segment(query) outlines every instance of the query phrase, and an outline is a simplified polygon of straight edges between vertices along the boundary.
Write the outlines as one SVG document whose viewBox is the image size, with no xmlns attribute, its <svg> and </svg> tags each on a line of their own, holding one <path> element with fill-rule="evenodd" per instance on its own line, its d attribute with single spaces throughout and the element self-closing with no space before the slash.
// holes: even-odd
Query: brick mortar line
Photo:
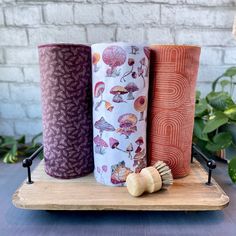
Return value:
<svg viewBox="0 0 236 236">
<path fill-rule="evenodd" d="M 198 3 L 188 3 L 186 2 L 182 3 L 178 2 L 180 3 L 160 2 L 152 1 L 136 2 L 120 1 L 119 2 L 111 3 L 109 1 L 97 2 L 90 2 L 88 1 L 84 2 L 66 1 L 67 2 L 61 1 L 43 1 L 45 2 L 39 1 L 35 1 L 31 0 L 33 1 L 23 1 L 9 2 L 5 2 L 1 5 L 19 6 L 17 5 L 29 5 L 31 6 L 37 4 L 37 5 L 40 4 L 46 5 L 47 4 L 80 4 L 90 4 L 88 5 L 96 4 L 100 4 L 115 5 L 124 3 L 127 4 L 136 4 L 140 5 L 145 4 L 159 4 L 175 6 L 179 5 L 184 6 L 184 5 L 188 6 L 192 6 L 209 7 L 209 8 L 216 7 L 236 7 L 236 3 L 232 2 L 228 4 L 218 4 L 210 5 Z"/>
</svg>

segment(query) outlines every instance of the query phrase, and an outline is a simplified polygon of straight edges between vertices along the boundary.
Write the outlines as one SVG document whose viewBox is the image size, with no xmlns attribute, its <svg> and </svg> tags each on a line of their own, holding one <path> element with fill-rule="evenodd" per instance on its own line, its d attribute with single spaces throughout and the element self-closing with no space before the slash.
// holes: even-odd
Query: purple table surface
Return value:
<svg viewBox="0 0 236 236">
<path fill-rule="evenodd" d="M 222 163 L 217 163 L 217 169 L 213 172 L 213 176 L 223 188 L 230 198 L 230 205 L 222 211 L 202 212 L 127 212 L 123 211 L 115 212 L 87 212 L 49 211 L 35 211 L 18 209 L 13 206 L 11 201 L 12 195 L 26 177 L 26 170 L 21 167 L 21 163 L 13 164 L 3 164 L 1 159 L 0 168 L 0 236 L 28 236 L 79 235 L 97 235 L 102 236 L 107 235 L 111 236 L 116 235 L 133 235 L 137 236 L 146 235 L 194 235 L 215 236 L 219 235 L 232 236 L 236 236 L 236 185 L 233 185 L 227 176 L 226 165 Z M 36 161 L 34 161 L 33 166 L 36 166 Z"/>
</svg>

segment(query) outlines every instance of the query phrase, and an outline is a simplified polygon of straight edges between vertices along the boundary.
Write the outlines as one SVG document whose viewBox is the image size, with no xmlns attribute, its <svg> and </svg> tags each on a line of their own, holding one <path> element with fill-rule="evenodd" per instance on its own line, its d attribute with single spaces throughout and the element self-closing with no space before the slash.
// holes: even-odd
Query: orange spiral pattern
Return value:
<svg viewBox="0 0 236 236">
<path fill-rule="evenodd" d="M 183 177 L 189 174 L 190 169 L 191 149 L 194 118 L 195 88 L 199 64 L 200 48 L 195 46 L 157 45 L 151 45 L 151 73 L 150 84 L 151 96 L 150 100 L 149 131 L 148 137 L 149 141 L 149 161 L 152 166 L 157 160 L 163 160 L 169 165 L 175 178 Z"/>
</svg>

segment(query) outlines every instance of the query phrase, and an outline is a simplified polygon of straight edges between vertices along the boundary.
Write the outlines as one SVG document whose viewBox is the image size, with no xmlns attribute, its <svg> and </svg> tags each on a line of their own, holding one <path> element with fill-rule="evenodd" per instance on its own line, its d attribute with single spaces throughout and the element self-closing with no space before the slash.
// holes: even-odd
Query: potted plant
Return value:
<svg viewBox="0 0 236 236">
<path fill-rule="evenodd" d="M 234 183 L 236 182 L 236 104 L 233 99 L 233 96 L 235 84 L 234 79 L 236 75 L 236 67 L 232 67 L 227 70 L 213 82 L 212 86 L 212 90 L 205 98 L 201 98 L 201 95 L 199 91 L 196 94 L 195 114 L 194 129 L 193 142 L 197 144 L 204 151 L 209 154 L 217 154 L 226 159 L 228 163 L 228 171 L 231 178 Z M 220 91 L 216 91 L 216 88 L 220 85 L 221 89 Z"/>
<path fill-rule="evenodd" d="M 38 138 L 42 136 L 42 133 L 38 133 L 29 143 L 26 143 L 25 136 L 26 135 L 22 135 L 20 138 L 16 138 L 9 136 L 0 136 L 0 159 L 2 156 L 4 164 L 5 163 L 15 163 L 17 162 L 19 157 L 24 157 L 29 156 L 39 148 L 41 144 L 37 142 L 36 142 Z M 41 160 L 43 158 L 43 154 L 41 154 L 40 156 Z"/>
</svg>

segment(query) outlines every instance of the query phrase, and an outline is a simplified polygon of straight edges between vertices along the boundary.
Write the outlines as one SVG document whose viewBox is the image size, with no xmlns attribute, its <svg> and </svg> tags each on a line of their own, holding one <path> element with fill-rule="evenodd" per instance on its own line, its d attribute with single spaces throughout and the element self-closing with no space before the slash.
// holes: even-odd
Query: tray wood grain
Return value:
<svg viewBox="0 0 236 236">
<path fill-rule="evenodd" d="M 26 184 L 26 180 L 22 185 L 14 194 L 12 200 L 14 205 L 18 208 L 40 210 L 123 210 L 172 211 L 199 211 L 220 210 L 227 206 L 229 202 L 229 198 L 213 178 L 213 185 L 209 186 L 204 183 L 207 181 L 207 173 L 198 161 L 194 159 L 191 168 L 190 174 L 186 177 L 175 180 L 173 185 L 169 190 L 165 190 L 152 194 L 146 194 L 137 198 L 130 196 L 125 187 L 112 187 L 104 186 L 96 182 L 92 174 L 84 177 L 70 180 L 62 180 L 56 179 L 47 175 L 44 170 L 44 163 L 42 160 L 32 173 L 32 179 L 35 184 Z"/>
</svg>

